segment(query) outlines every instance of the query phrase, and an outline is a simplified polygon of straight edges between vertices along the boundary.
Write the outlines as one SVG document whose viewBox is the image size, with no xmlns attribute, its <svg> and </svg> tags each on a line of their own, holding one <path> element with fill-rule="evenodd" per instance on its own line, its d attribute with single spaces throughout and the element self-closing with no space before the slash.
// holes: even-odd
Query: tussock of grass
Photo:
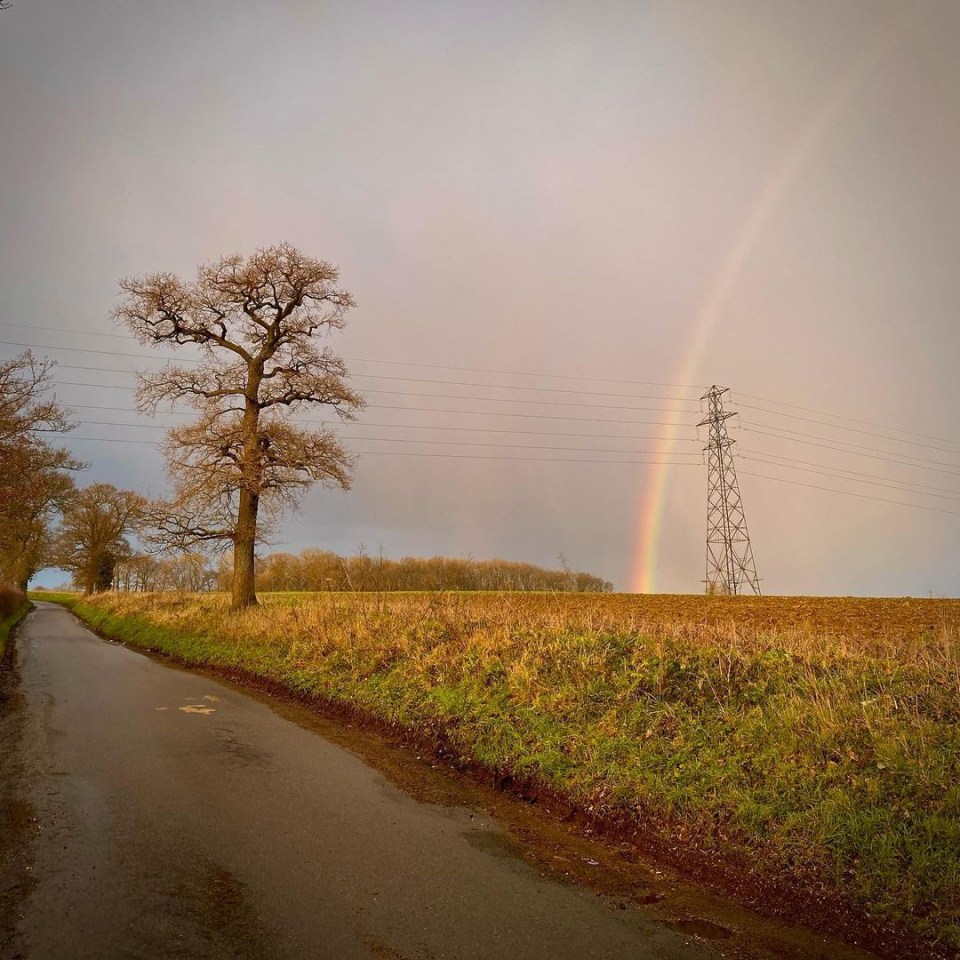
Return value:
<svg viewBox="0 0 960 960">
<path fill-rule="evenodd" d="M 702 849 L 745 857 L 759 870 L 813 877 L 841 888 L 855 901 L 917 932 L 960 945 L 960 602 L 608 597 L 453 594 L 273 595 L 259 608 L 231 614 L 225 596 L 112 595 L 77 603 L 75 610 L 106 634 L 196 663 L 240 668 L 304 692 L 355 705 L 382 719 L 420 728 L 441 728 L 463 755 L 495 768 L 538 777 L 547 785 L 601 811 L 634 814 Z"/>
</svg>

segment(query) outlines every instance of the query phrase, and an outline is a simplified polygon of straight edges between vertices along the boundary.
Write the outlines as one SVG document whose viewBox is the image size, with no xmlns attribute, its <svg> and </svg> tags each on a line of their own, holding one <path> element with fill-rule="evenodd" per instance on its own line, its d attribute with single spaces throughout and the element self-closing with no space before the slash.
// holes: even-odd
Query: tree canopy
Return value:
<svg viewBox="0 0 960 960">
<path fill-rule="evenodd" d="M 128 536 L 137 528 L 144 503 L 143 497 L 131 491 L 121 490 L 109 484 L 98 483 L 83 488 L 71 500 L 64 511 L 61 525 L 56 537 L 53 557 L 57 565 L 71 572 L 76 583 L 87 593 L 99 592 L 110 589 L 113 584 L 116 566 L 119 560 L 132 554 Z"/>
</svg>

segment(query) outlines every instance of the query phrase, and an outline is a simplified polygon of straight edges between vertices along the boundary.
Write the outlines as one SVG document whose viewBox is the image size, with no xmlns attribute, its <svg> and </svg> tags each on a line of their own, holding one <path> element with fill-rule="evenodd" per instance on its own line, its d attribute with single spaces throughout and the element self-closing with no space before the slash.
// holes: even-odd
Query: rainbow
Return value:
<svg viewBox="0 0 960 960">
<path fill-rule="evenodd" d="M 897 22 L 889 19 L 875 34 L 860 56 L 841 74 L 829 95 L 812 113 L 794 138 L 758 194 L 736 233 L 728 250 L 710 281 L 696 316 L 690 350 L 682 359 L 671 381 L 681 384 L 695 383 L 699 379 L 701 358 L 722 314 L 722 309 L 764 230 L 798 175 L 846 109 L 861 85 L 890 47 L 897 34 Z M 671 478 L 669 462 L 653 466 L 639 503 L 630 587 L 633 592 L 650 593 L 656 591 L 656 579 L 666 492 Z M 665 418 L 672 425 L 665 443 L 665 461 L 677 446 L 673 436 L 682 424 L 683 411 L 670 411 Z"/>
</svg>

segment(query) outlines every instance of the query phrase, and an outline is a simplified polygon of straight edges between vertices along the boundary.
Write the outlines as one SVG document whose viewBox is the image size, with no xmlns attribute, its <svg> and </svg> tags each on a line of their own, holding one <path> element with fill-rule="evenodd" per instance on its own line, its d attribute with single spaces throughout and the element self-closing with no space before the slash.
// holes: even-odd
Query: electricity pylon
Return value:
<svg viewBox="0 0 960 960">
<path fill-rule="evenodd" d="M 706 415 L 699 425 L 709 427 L 708 442 L 704 449 L 708 456 L 708 478 L 706 560 L 706 593 L 737 595 L 744 593 L 748 587 L 756 596 L 761 593 L 735 469 L 731 447 L 736 442 L 727 435 L 726 421 L 737 414 L 723 410 L 723 395 L 728 389 L 714 385 L 700 399 L 707 402 Z"/>
</svg>

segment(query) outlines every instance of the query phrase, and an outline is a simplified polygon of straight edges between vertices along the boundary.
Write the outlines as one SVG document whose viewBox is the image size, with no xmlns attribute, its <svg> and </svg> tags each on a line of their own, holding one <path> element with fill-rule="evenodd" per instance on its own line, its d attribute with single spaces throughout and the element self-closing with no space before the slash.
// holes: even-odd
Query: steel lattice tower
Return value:
<svg viewBox="0 0 960 960">
<path fill-rule="evenodd" d="M 727 434 L 726 421 L 737 414 L 723 410 L 723 396 L 729 389 L 714 385 L 700 399 L 707 402 L 706 415 L 699 425 L 709 427 L 708 442 L 704 450 L 708 457 L 708 478 L 706 560 L 706 593 L 738 595 L 749 589 L 757 596 L 761 593 L 734 465 L 732 446 L 735 442 Z"/>
</svg>

